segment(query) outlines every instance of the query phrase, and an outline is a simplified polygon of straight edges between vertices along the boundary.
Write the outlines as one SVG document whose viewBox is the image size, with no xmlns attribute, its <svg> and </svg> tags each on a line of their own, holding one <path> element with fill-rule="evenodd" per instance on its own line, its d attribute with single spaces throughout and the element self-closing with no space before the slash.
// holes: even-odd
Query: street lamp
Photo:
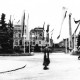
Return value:
<svg viewBox="0 0 80 80">
<path fill-rule="evenodd" d="M 51 31 L 51 40 L 52 38 L 52 37 L 54 29 Z"/>
<path fill-rule="evenodd" d="M 32 34 L 32 38 L 36 37 L 34 36 L 36 35 Z"/>
<path fill-rule="evenodd" d="M 24 54 L 25 52 L 25 41 L 26 35 L 25 34 L 23 35 L 24 39 Z"/>
<path fill-rule="evenodd" d="M 52 37 L 54 29 L 52 29 L 51 34 L 51 40 L 50 44 L 53 45 L 53 41 Z"/>
<path fill-rule="evenodd" d="M 33 39 L 35 36 L 36 35 L 32 34 L 32 45 L 33 43 Z M 33 53 L 34 51 L 34 46 L 33 48 Z"/>
<path fill-rule="evenodd" d="M 25 38 L 26 36 L 24 33 L 23 37 Z"/>
</svg>

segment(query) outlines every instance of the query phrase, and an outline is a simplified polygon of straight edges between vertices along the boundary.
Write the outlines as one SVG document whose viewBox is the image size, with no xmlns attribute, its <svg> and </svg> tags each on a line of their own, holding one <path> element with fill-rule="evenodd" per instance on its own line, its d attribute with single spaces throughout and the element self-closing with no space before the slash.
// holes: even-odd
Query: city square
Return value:
<svg viewBox="0 0 80 80">
<path fill-rule="evenodd" d="M 10 70 L 11 68 L 11 64 L 12 66 L 13 65 L 14 68 L 12 68 L 12 69 L 16 68 L 21 67 L 25 65 L 27 66 L 23 68 L 15 71 L 0 73 L 0 79 L 3 80 L 79 80 L 80 66 L 80 61 L 78 60 L 78 56 L 69 54 L 70 53 L 64 54 L 66 53 L 50 53 L 50 65 L 48 66 L 49 68 L 48 70 L 44 70 L 43 67 L 43 53 L 34 53 L 34 55 L 32 56 L 13 56 L 9 57 L 11 56 L 6 57 L 6 56 L 4 57 L 0 56 L 0 59 L 3 63 L 3 60 L 6 60 L 7 64 L 0 65 L 0 69 L 2 65 L 4 68 L 5 69 L 6 67 L 10 67 L 10 68 L 8 68 L 5 70 Z M 9 65 L 10 61 L 12 61 L 12 63 L 10 64 Z M 14 62 L 15 60 L 15 64 Z M 21 66 L 20 64 L 21 62 Z M 1 68 L 0 70 L 1 72 Z"/>
<path fill-rule="evenodd" d="M 80 5 L 80 1 L 78 0 L 33 0 L 2 0 L 0 6 L 0 80 L 79 80 L 80 68 L 80 13 L 79 9 Z"/>
</svg>

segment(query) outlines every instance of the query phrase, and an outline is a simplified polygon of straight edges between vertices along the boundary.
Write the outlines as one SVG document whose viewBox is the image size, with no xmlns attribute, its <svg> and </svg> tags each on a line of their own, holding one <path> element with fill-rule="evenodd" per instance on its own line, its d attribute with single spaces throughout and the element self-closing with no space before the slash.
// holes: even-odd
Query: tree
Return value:
<svg viewBox="0 0 80 80">
<path fill-rule="evenodd" d="M 6 14 L 2 13 L 1 18 L 0 25 L 1 23 L 0 30 L 0 44 L 2 48 L 2 51 L 5 52 L 12 52 L 13 48 L 13 23 L 12 25 L 11 20 L 10 18 L 8 25 L 5 21 L 5 15 Z"/>
<path fill-rule="evenodd" d="M 0 26 L 1 30 L 6 31 L 7 30 L 5 20 L 5 16 L 6 16 L 3 12 L 1 16 L 1 22 L 0 20 L 1 28 Z"/>
<path fill-rule="evenodd" d="M 11 22 L 11 15 L 10 18 L 8 25 L 8 30 L 7 28 L 8 32 L 7 30 L 8 34 L 7 32 L 8 36 L 8 43 L 10 47 L 10 49 L 13 49 L 13 22 Z"/>
<path fill-rule="evenodd" d="M 40 52 L 41 51 L 39 46 L 38 45 L 37 43 L 34 48 L 34 52 Z"/>
</svg>

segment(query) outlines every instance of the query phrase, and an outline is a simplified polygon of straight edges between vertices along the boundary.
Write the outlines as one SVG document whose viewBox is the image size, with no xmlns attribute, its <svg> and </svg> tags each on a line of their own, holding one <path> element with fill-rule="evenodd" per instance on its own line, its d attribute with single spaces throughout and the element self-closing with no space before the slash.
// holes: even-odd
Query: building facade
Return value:
<svg viewBox="0 0 80 80">
<path fill-rule="evenodd" d="M 14 39 L 13 44 L 13 46 L 19 46 L 20 45 L 20 41 L 22 36 L 21 31 L 22 33 L 21 25 L 14 25 L 14 29 L 13 33 L 14 31 L 13 36 L 13 41 Z"/>
<path fill-rule="evenodd" d="M 30 35 L 31 45 L 34 46 L 37 44 L 39 45 L 37 46 L 45 46 L 46 42 L 45 44 L 46 40 L 45 42 L 44 31 L 44 29 L 40 27 L 36 27 L 38 28 L 35 28 L 30 31 Z"/>
<path fill-rule="evenodd" d="M 18 46 L 23 46 L 24 44 L 24 37 L 22 35 L 22 26 L 20 25 L 14 25 L 14 29 L 13 33 L 14 31 L 13 36 L 13 41 L 14 39 L 13 43 L 13 47 Z M 25 46 L 29 46 L 28 45 L 29 40 L 28 42 L 26 38 L 27 38 L 27 34 L 25 37 Z M 24 31 L 25 35 L 27 33 L 26 30 L 26 25 L 24 28 L 25 33 Z"/>
<path fill-rule="evenodd" d="M 27 42 L 27 36 L 26 25 L 24 29 L 25 31 L 26 36 L 25 34 L 26 38 L 25 36 L 25 46 L 29 46 L 29 41 L 30 39 L 30 45 L 32 46 L 36 46 L 36 44 L 41 47 L 45 46 L 47 43 L 46 41 L 46 37 L 44 37 L 44 28 L 40 27 L 37 27 L 31 30 L 30 30 L 29 34 L 29 38 L 30 38 Z M 22 26 L 20 25 L 14 25 L 14 31 L 13 38 L 14 42 L 13 40 L 13 44 L 14 48 L 16 46 L 23 46 L 24 44 L 24 37 L 22 37 Z M 52 45 L 52 39 L 51 41 L 50 39 L 48 44 L 51 45 Z"/>
</svg>

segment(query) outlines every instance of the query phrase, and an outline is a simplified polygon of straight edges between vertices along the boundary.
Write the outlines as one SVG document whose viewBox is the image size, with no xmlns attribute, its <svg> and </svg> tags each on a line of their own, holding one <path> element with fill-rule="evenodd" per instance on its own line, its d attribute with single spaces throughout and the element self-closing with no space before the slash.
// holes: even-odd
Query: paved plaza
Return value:
<svg viewBox="0 0 80 80">
<path fill-rule="evenodd" d="M 63 53 L 50 53 L 50 65 L 48 67 L 50 68 L 47 70 L 43 70 L 43 53 L 34 53 L 34 55 L 32 56 L 0 56 L 0 64 L 1 62 L 0 68 L 0 72 L 4 71 L 9 70 L 20 68 L 19 70 L 9 72 L 1 73 L 0 74 L 0 80 L 80 80 L 79 78 L 80 74 L 80 59 L 79 61 L 77 57 L 79 56 L 70 55 L 68 52 L 67 54 Z"/>
</svg>

